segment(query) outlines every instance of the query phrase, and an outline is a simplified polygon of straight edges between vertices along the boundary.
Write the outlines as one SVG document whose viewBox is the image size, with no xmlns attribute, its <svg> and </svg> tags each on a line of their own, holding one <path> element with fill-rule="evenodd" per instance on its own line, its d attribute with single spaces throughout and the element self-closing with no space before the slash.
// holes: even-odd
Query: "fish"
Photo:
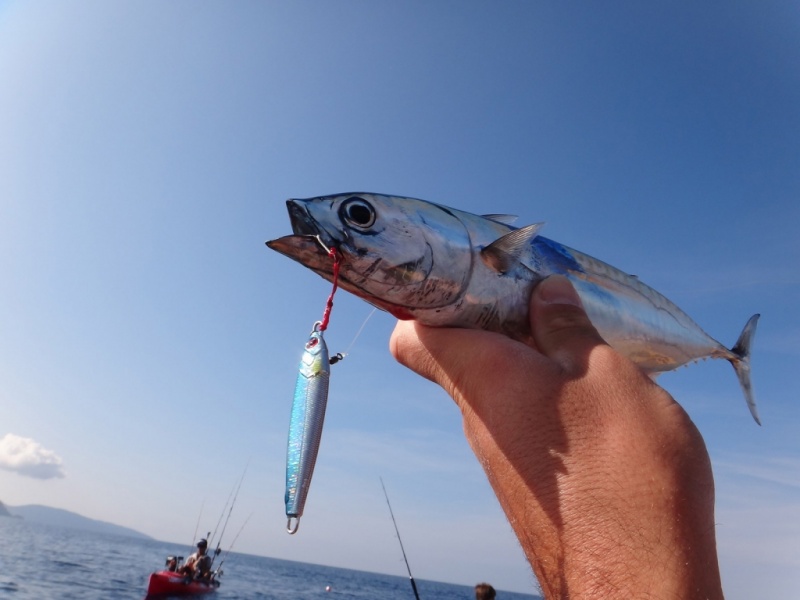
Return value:
<svg viewBox="0 0 800 600">
<path fill-rule="evenodd" d="M 287 521 L 287 530 L 291 535 L 298 531 L 299 521 L 303 514 L 320 446 L 328 397 L 330 374 L 330 362 L 328 349 L 320 326 L 321 322 L 316 322 L 306 341 L 299 365 L 291 412 L 287 449 L 285 502 Z"/>
<path fill-rule="evenodd" d="M 638 279 L 596 258 L 540 235 L 543 223 L 514 228 L 514 216 L 498 214 L 478 215 L 421 199 L 357 192 L 286 201 L 293 234 L 266 242 L 268 247 L 294 260 L 331 282 L 333 271 L 326 252 L 335 247 L 341 255 L 339 286 L 400 319 L 413 319 L 430 326 L 474 328 L 497 332 L 521 341 L 529 341 L 528 303 L 534 285 L 554 273 L 567 277 L 578 294 L 589 317 L 603 339 L 651 377 L 706 358 L 724 359 L 732 363 L 753 419 L 761 425 L 750 375 L 750 350 L 760 314 L 751 316 L 733 347 L 728 348 L 710 336 L 676 304 Z"/>
</svg>

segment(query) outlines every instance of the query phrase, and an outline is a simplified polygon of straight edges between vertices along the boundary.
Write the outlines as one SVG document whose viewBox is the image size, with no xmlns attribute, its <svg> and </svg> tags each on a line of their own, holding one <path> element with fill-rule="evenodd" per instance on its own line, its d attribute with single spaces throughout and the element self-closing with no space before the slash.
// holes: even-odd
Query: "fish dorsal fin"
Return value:
<svg viewBox="0 0 800 600">
<path fill-rule="evenodd" d="M 499 238 L 481 250 L 481 256 L 484 262 L 491 268 L 501 273 L 505 273 L 512 269 L 532 241 L 538 234 L 544 223 L 537 223 L 513 231 Z"/>
<path fill-rule="evenodd" d="M 518 219 L 518 215 L 500 214 L 485 214 L 481 217 L 504 224 L 509 225 L 514 223 Z"/>
</svg>

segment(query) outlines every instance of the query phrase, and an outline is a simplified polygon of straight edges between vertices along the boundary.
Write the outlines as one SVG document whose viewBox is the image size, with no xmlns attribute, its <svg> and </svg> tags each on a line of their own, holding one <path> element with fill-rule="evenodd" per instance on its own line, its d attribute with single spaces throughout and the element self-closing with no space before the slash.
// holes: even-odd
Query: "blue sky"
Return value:
<svg viewBox="0 0 800 600">
<path fill-rule="evenodd" d="M 138 529 L 160 539 L 189 544 L 196 525 L 211 530 L 246 463 L 250 465 L 226 536 L 228 543 L 251 513 L 234 550 L 290 559 L 402 575 L 406 574 L 378 478 L 386 482 L 414 577 L 470 585 L 484 579 L 505 590 L 535 591 L 535 581 L 461 431 L 459 413 L 442 391 L 395 364 L 387 349 L 394 319 L 380 312 L 371 317 L 346 361 L 334 367 L 322 449 L 299 534 L 286 535 L 283 501 L 285 444 L 297 364 L 308 331 L 323 309 L 330 285 L 263 244 L 290 231 L 285 199 L 359 190 L 418 197 L 478 213 L 517 213 L 520 224 L 546 221 L 543 234 L 636 274 L 682 307 L 714 337 L 731 346 L 751 313 L 763 313 L 754 345 L 753 377 L 764 427 L 753 424 L 729 364 L 712 360 L 664 375 L 659 380 L 686 408 L 706 438 L 716 474 L 718 538 L 727 598 L 794 598 L 800 569 L 800 460 L 797 366 L 800 349 L 800 266 L 800 10 L 796 2 L 502 3 L 443 1 L 435 2 L 0 2 L 0 500 L 11 505 L 43 503 Z M 347 349 L 372 308 L 344 293 L 338 294 L 326 338 L 333 353 Z"/>
</svg>

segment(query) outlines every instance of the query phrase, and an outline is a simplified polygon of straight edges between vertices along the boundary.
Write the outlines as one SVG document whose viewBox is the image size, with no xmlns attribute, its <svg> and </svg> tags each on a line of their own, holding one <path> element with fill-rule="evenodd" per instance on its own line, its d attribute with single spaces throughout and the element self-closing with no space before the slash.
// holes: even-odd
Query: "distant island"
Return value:
<svg viewBox="0 0 800 600">
<path fill-rule="evenodd" d="M 0 500 L 0 517 L 12 517 L 15 516 L 11 514 L 7 509 L 4 504 Z"/>
<path fill-rule="evenodd" d="M 143 539 L 155 539 L 133 529 L 98 520 L 88 518 L 76 513 L 61 509 L 38 505 L 27 505 L 15 507 L 4 505 L 0 500 L 0 518 L 20 518 L 30 522 L 108 534 L 121 535 Z"/>
</svg>

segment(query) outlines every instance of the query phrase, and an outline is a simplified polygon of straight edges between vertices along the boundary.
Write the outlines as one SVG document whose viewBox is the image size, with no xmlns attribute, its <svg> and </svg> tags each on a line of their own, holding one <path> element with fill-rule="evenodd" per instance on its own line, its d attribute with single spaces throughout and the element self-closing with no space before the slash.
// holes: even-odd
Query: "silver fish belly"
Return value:
<svg viewBox="0 0 800 600">
<path fill-rule="evenodd" d="M 293 534 L 297 531 L 306 501 L 320 445 L 327 402 L 330 373 L 330 364 L 327 347 L 322 334 L 315 326 L 306 343 L 299 367 L 292 407 L 287 450 L 285 503 L 287 520 L 287 531 Z"/>
<path fill-rule="evenodd" d="M 759 421 L 750 379 L 750 347 L 759 315 L 751 317 L 734 346 L 729 349 L 708 335 L 678 306 L 636 278 L 590 256 L 539 235 L 541 223 L 515 229 L 502 214 L 481 216 L 417 199 L 364 193 L 350 193 L 287 202 L 294 235 L 270 241 L 267 245 L 331 280 L 332 270 L 324 248 L 337 247 L 342 257 L 339 286 L 402 319 L 415 319 L 428 325 L 478 328 L 499 332 L 521 341 L 529 338 L 528 306 L 531 290 L 541 279 L 556 273 L 570 278 L 590 318 L 606 341 L 652 375 L 704 358 L 723 358 L 732 363 L 754 420 Z"/>
</svg>

